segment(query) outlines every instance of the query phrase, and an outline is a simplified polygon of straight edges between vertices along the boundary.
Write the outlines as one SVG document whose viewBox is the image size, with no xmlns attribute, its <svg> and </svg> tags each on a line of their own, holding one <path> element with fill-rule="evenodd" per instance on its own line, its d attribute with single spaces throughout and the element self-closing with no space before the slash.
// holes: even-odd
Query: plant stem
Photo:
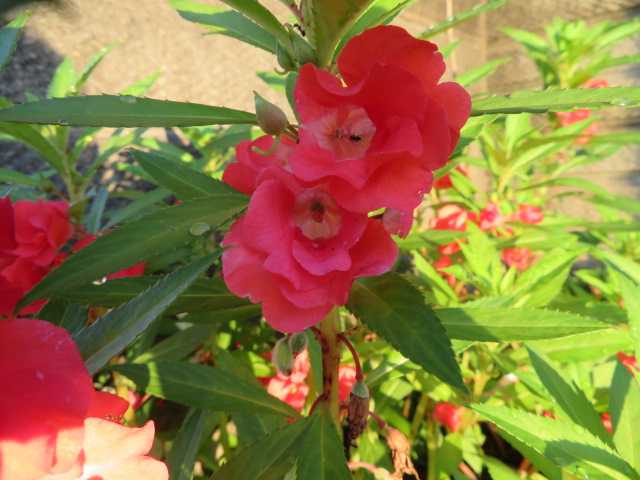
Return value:
<svg viewBox="0 0 640 480">
<path fill-rule="evenodd" d="M 338 378 L 340 355 L 340 348 L 336 323 L 339 317 L 337 308 L 334 308 L 319 325 L 322 338 L 321 346 L 322 350 L 323 380 L 323 398 L 322 402 L 326 404 L 339 432 L 341 431 L 339 414 L 340 410 L 339 403 L 339 385 Z"/>
<path fill-rule="evenodd" d="M 438 426 L 430 415 L 427 420 L 427 442 L 426 440 L 427 448 L 427 480 L 437 480 L 438 475 L 437 462 L 438 437 L 439 435 Z"/>
<path fill-rule="evenodd" d="M 419 401 L 416 407 L 415 413 L 412 420 L 410 435 L 410 440 L 413 442 L 418 435 L 421 426 L 424 419 L 427 408 L 429 404 L 429 397 L 423 393 L 420 397 Z"/>
</svg>

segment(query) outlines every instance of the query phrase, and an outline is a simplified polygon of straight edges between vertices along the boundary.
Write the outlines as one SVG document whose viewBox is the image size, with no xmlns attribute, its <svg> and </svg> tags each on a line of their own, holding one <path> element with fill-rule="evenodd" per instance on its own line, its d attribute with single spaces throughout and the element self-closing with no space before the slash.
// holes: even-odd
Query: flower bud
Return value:
<svg viewBox="0 0 640 480">
<path fill-rule="evenodd" d="M 299 332 L 289 336 L 289 345 L 292 353 L 294 357 L 303 351 L 307 346 L 307 336 L 305 332 Z"/>
<path fill-rule="evenodd" d="M 284 376 L 290 376 L 293 370 L 294 358 L 288 341 L 285 336 L 277 341 L 272 352 L 272 361 L 277 371 Z"/>
<path fill-rule="evenodd" d="M 276 45 L 276 57 L 279 65 L 286 71 L 291 71 L 295 70 L 296 66 L 294 61 L 287 50 L 278 42 Z"/>
<path fill-rule="evenodd" d="M 269 135 L 279 135 L 285 130 L 288 124 L 288 121 L 283 111 L 276 105 L 266 100 L 256 92 L 254 92 L 255 106 L 257 121 L 262 130 Z"/>
<path fill-rule="evenodd" d="M 296 34 L 291 34 L 292 41 L 294 54 L 297 61 L 299 65 L 303 65 L 309 63 L 316 63 L 316 53 L 312 46 L 305 40 Z"/>
<path fill-rule="evenodd" d="M 369 413 L 369 391 L 367 387 L 364 383 L 359 381 L 355 383 L 350 395 L 348 407 L 348 425 L 347 438 L 349 445 L 362 434 L 366 427 Z"/>
</svg>

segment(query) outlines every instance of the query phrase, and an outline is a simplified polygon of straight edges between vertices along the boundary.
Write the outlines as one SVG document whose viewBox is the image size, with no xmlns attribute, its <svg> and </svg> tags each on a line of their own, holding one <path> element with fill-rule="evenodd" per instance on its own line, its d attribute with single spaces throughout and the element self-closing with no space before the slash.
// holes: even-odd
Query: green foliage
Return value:
<svg viewBox="0 0 640 480">
<path fill-rule="evenodd" d="M 18 15 L 13 21 L 10 22 L 0 30 L 0 71 L 8 63 L 16 47 L 22 31 L 28 19 L 29 15 L 27 14 Z"/>
</svg>

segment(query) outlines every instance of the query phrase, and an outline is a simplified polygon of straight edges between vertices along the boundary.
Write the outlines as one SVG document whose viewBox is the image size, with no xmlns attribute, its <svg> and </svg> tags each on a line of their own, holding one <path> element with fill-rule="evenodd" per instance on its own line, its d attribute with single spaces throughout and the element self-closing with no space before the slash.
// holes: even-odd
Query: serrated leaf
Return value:
<svg viewBox="0 0 640 480">
<path fill-rule="evenodd" d="M 151 324 L 192 282 L 210 266 L 213 260 L 213 256 L 206 256 L 187 266 L 179 269 L 164 277 L 150 288 L 139 295 L 129 302 L 109 312 L 94 323 L 83 329 L 74 336 L 89 372 L 93 374 L 99 370 L 114 356 L 118 354 Z"/>
<path fill-rule="evenodd" d="M 105 231 L 116 225 L 140 214 L 148 212 L 154 205 L 159 203 L 165 198 L 172 194 L 167 190 L 160 188 L 144 193 L 131 203 L 125 207 L 114 212 L 110 212 L 109 220 L 104 227 Z"/>
<path fill-rule="evenodd" d="M 100 237 L 94 242 L 71 256 L 59 267 L 50 272 L 46 277 L 29 292 L 23 301 L 27 304 L 38 298 L 46 298 L 59 292 L 92 282 L 106 275 L 120 270 L 150 257 L 175 248 L 185 243 L 192 237 L 190 229 L 193 224 L 206 223 L 214 229 L 241 211 L 244 207 L 246 201 L 244 196 L 236 194 L 220 194 L 166 208 L 124 225 L 110 233 Z"/>
<path fill-rule="evenodd" d="M 423 39 L 427 39 L 456 26 L 481 14 L 487 12 L 494 10 L 506 4 L 506 0 L 490 0 L 484 3 L 478 4 L 471 8 L 457 14 L 452 17 L 448 18 L 444 21 L 437 24 L 423 32 L 423 33 L 418 36 Z"/>
<path fill-rule="evenodd" d="M 628 320 L 629 327 L 629 331 L 634 343 L 634 349 L 636 357 L 640 355 L 640 284 L 634 283 L 628 276 L 623 274 L 616 270 L 615 275 L 617 282 L 619 286 Z"/>
<path fill-rule="evenodd" d="M 557 370 L 541 355 L 534 350 L 528 347 L 529 356 L 532 364 L 538 376 L 546 389 L 551 395 L 555 399 L 556 403 L 574 423 L 583 427 L 598 437 L 604 442 L 611 445 L 611 437 L 602 424 L 599 415 L 581 390 L 574 384 L 569 384 Z"/>
<path fill-rule="evenodd" d="M 0 30 L 0 71 L 8 63 L 15 50 L 22 31 L 30 15 L 23 13 L 10 22 Z"/>
<path fill-rule="evenodd" d="M 272 35 L 284 46 L 288 48 L 290 44 L 289 35 L 285 28 L 271 12 L 256 0 L 220 0 L 224 3 L 243 14 Z"/>
<path fill-rule="evenodd" d="M 61 291 L 55 294 L 54 298 L 66 300 L 75 303 L 106 307 L 114 307 L 122 304 L 132 299 L 157 282 L 158 278 L 151 276 L 113 279 L 99 285 L 89 284 L 72 289 Z M 218 310 L 232 309 L 252 305 L 246 300 L 238 297 L 229 292 L 224 282 L 220 277 L 208 279 L 198 279 L 184 292 L 174 302 L 166 311 L 171 314 L 186 312 L 214 312 Z"/>
<path fill-rule="evenodd" d="M 55 98 L 25 103 L 0 110 L 0 122 L 8 122 L 63 125 L 86 127 L 159 127 L 242 124 L 256 124 L 255 114 L 229 108 L 182 102 L 176 102 L 124 95 L 90 95 L 64 98 Z"/>
<path fill-rule="evenodd" d="M 193 470 L 198 451 L 204 434 L 204 428 L 212 414 L 204 410 L 198 409 L 191 409 L 187 414 L 174 440 L 168 456 L 167 461 L 169 468 L 169 478 L 172 480 L 191 480 L 193 477 Z"/>
<path fill-rule="evenodd" d="M 466 391 L 459 368 L 448 337 L 433 310 L 427 306 L 421 293 L 399 274 L 390 273 L 382 276 L 358 280 L 354 284 L 349 298 L 348 307 L 362 322 L 386 340 L 402 354 L 445 382 L 461 390 Z"/>
<path fill-rule="evenodd" d="M 222 182 L 215 180 L 209 176 L 194 169 L 179 161 L 167 158 L 157 152 L 144 152 L 133 149 L 132 154 L 140 165 L 160 186 L 168 189 L 176 195 L 180 200 L 191 200 L 221 193 L 233 193 L 232 189 Z"/>
<path fill-rule="evenodd" d="M 464 340 L 487 341 L 509 341 L 547 339 L 566 336 L 591 331 L 607 329 L 611 326 L 592 318 L 566 312 L 562 312 L 543 309 L 527 308 L 470 307 L 436 309 L 435 313 L 451 338 Z"/>
<path fill-rule="evenodd" d="M 611 416 L 613 431 L 613 440 L 617 450 L 624 459 L 638 471 L 640 471 L 640 431 L 637 427 L 640 423 L 640 387 L 636 378 L 630 374 L 621 363 L 617 362 L 610 390 L 609 409 Z"/>
<path fill-rule="evenodd" d="M 5 123 L 0 123 L 0 133 L 4 133 L 19 142 L 31 148 L 42 156 L 45 161 L 58 172 L 64 172 L 64 159 L 63 155 L 56 146 L 51 143 L 48 139 L 44 137 L 37 127 L 30 125 L 25 125 Z"/>
<path fill-rule="evenodd" d="M 238 377 L 235 373 L 220 368 L 182 362 L 160 361 L 143 364 L 128 364 L 112 366 L 111 369 L 120 373 L 133 381 L 138 388 L 155 396 L 193 407 L 233 413 L 258 412 L 267 414 L 297 418 L 298 414 L 293 408 L 267 393 L 265 389 Z"/>
<path fill-rule="evenodd" d="M 578 475 L 582 478 L 586 475 L 591 479 L 624 480 L 639 478 L 636 472 L 606 444 L 586 430 L 579 426 L 557 419 L 552 419 L 500 406 L 473 404 L 471 408 L 493 423 L 501 430 L 506 432 L 555 464 L 569 474 Z"/>
<path fill-rule="evenodd" d="M 539 113 L 569 111 L 575 108 L 583 108 L 594 109 L 617 106 L 622 107 L 634 107 L 640 104 L 640 87 L 611 87 L 609 88 L 589 89 L 585 88 L 556 90 L 551 89 L 542 91 L 521 91 L 503 96 L 494 95 L 486 98 L 478 98 L 473 100 L 472 116 L 501 113 L 510 114 L 527 112 L 532 113 Z"/>
<path fill-rule="evenodd" d="M 170 0 L 171 6 L 178 11 L 181 17 L 188 21 L 194 22 L 206 26 L 213 33 L 225 35 L 234 38 L 272 53 L 276 52 L 276 38 L 269 32 L 238 12 L 219 8 L 203 3 L 186 0 Z"/>
</svg>

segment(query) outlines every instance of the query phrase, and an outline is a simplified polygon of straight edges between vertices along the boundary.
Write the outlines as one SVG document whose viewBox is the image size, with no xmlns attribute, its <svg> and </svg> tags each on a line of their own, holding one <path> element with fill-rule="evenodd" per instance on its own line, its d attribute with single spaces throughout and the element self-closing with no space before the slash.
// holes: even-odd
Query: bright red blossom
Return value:
<svg viewBox="0 0 640 480">
<path fill-rule="evenodd" d="M 338 68 L 342 76 L 342 81 L 333 75 L 310 64 L 302 66 L 295 94 L 296 105 L 301 121 L 300 144 L 291 155 L 291 164 L 294 174 L 305 181 L 326 181 L 327 190 L 343 208 L 362 213 L 384 207 L 410 212 L 419 204 L 424 193 L 431 188 L 433 170 L 444 165 L 458 140 L 460 130 L 470 114 L 470 97 L 462 87 L 454 83 L 438 83 L 445 70 L 444 60 L 434 44 L 416 39 L 399 27 L 381 26 L 364 32 L 350 40 L 338 57 Z"/>
<path fill-rule="evenodd" d="M 515 247 L 502 250 L 501 257 L 504 262 L 509 266 L 521 271 L 527 270 L 535 261 L 535 255 L 531 250 L 525 247 Z"/>
<path fill-rule="evenodd" d="M 636 375 L 640 369 L 638 367 L 637 358 L 633 355 L 628 355 L 623 352 L 618 352 L 616 356 L 617 356 L 618 360 L 632 375 Z"/>
<path fill-rule="evenodd" d="M 525 204 L 521 204 L 518 206 L 518 210 L 513 216 L 512 214 L 512 219 L 528 224 L 536 224 L 540 223 L 544 219 L 544 215 L 542 210 L 538 207 L 531 205 Z"/>
<path fill-rule="evenodd" d="M 433 416 L 434 420 L 443 425 L 451 432 L 456 432 L 460 426 L 462 418 L 461 416 L 462 412 L 462 408 L 447 402 L 440 402 L 435 405 Z"/>
<path fill-rule="evenodd" d="M 41 320 L 0 320 L 0 381 L 3 386 L 3 393 L 0 397 L 0 480 L 75 480 L 79 478 L 97 480 L 123 480 L 131 478 L 144 478 L 152 480 L 164 480 L 168 478 L 166 467 L 160 462 L 145 456 L 150 447 L 149 434 L 153 437 L 153 424 L 146 425 L 144 439 L 135 431 L 99 417 L 116 418 L 123 414 L 127 407 L 127 402 L 112 395 L 95 391 L 78 350 L 67 331 Z M 116 429 L 121 433 L 117 438 L 113 433 Z"/>
</svg>

